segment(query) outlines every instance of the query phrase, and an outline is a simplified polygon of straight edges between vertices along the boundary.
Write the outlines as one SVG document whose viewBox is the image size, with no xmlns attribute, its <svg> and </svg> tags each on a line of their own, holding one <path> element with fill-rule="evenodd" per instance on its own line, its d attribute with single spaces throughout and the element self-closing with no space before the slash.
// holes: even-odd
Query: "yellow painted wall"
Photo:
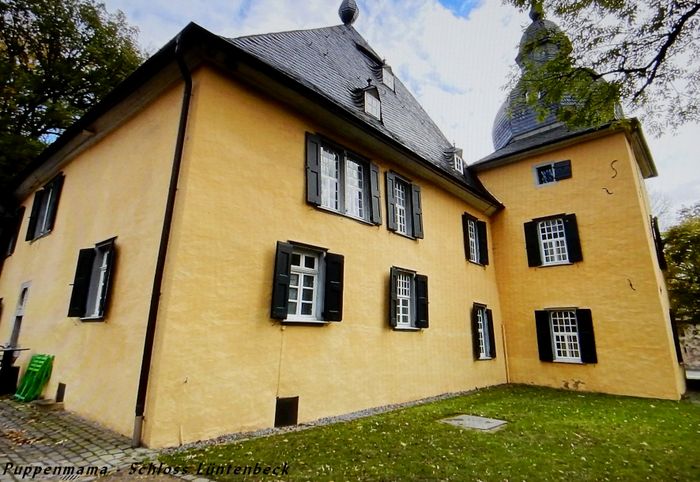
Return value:
<svg viewBox="0 0 700 482">
<path fill-rule="evenodd" d="M 485 185 L 507 207 L 492 219 L 495 263 L 507 338 L 510 379 L 514 382 L 641 396 L 678 399 L 684 389 L 674 351 L 668 320 L 668 302 L 651 241 L 643 185 L 639 177 L 637 165 L 624 134 L 618 133 L 605 137 L 538 155 L 479 174 Z M 598 363 L 589 365 L 539 362 L 534 310 L 570 306 L 592 309 Z M 576 213 L 584 261 L 572 265 L 530 268 L 527 261 L 523 224 L 535 218 L 561 213 Z M 539 163 L 571 159 L 573 175 L 571 179 L 541 186 L 535 186 L 533 167 Z"/>
<path fill-rule="evenodd" d="M 135 402 L 150 295 L 180 110 L 181 88 L 173 88 L 98 142 L 81 153 L 62 169 L 65 179 L 57 211 L 54 230 L 46 236 L 31 242 L 24 241 L 34 195 L 22 201 L 26 209 L 16 250 L 6 261 L 0 279 L 0 295 L 4 300 L 0 331 L 0 340 L 9 340 L 21 283 L 32 281 L 19 340 L 20 346 L 31 348 L 31 352 L 23 352 L 19 360 L 23 371 L 32 354 L 43 353 L 56 355 L 52 376 L 42 396 L 53 399 L 59 382 L 66 383 L 65 408 L 127 435 L 132 433 Z M 87 323 L 66 316 L 69 303 L 79 250 L 116 236 L 117 257 L 112 280 L 111 307 L 104 322 Z"/>
<path fill-rule="evenodd" d="M 144 428 L 144 441 L 151 446 L 173 445 L 237 431 L 273 426 L 276 397 L 299 396 L 299 422 L 376 406 L 506 382 L 498 294 L 493 265 L 484 268 L 465 261 L 460 215 L 466 210 L 475 214 L 465 203 L 407 172 L 396 170 L 421 185 L 425 239 L 414 241 L 387 231 L 383 173 L 396 166 L 354 146 L 338 134 L 209 69 L 201 69 L 195 74 L 194 93 L 167 265 Z M 323 326 L 282 326 L 269 316 L 276 241 L 292 240 L 322 247 L 345 256 L 344 321 Z M 372 226 L 311 207 L 305 200 L 305 132 L 319 132 L 381 165 L 383 226 Z M 416 270 L 429 278 L 430 328 L 421 332 L 393 332 L 388 325 L 388 278 L 391 265 Z M 473 362 L 469 316 L 474 300 L 493 308 L 498 356 L 495 360 Z"/>
</svg>

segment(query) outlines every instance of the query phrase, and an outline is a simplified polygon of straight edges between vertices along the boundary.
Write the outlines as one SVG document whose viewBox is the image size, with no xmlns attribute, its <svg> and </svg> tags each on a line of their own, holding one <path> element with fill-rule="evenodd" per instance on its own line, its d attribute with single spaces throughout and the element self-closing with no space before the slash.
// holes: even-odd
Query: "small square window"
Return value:
<svg viewBox="0 0 700 482">
<path fill-rule="evenodd" d="M 462 157 L 457 154 L 454 154 L 454 161 L 453 159 L 454 165 L 454 169 L 460 173 L 460 174 L 464 174 L 464 162 Z"/>
<path fill-rule="evenodd" d="M 572 176 L 571 169 L 571 160 L 565 160 L 552 163 L 548 163 L 535 166 L 534 170 L 537 185 L 542 185 L 549 184 L 569 178 Z"/>
<path fill-rule="evenodd" d="M 395 78 L 389 66 L 384 66 L 382 69 L 382 81 L 387 87 L 393 91 L 395 91 Z"/>
<path fill-rule="evenodd" d="M 377 93 L 372 90 L 367 90 L 364 94 L 365 112 L 369 114 L 377 119 L 381 120 L 381 102 L 379 98 Z"/>
</svg>

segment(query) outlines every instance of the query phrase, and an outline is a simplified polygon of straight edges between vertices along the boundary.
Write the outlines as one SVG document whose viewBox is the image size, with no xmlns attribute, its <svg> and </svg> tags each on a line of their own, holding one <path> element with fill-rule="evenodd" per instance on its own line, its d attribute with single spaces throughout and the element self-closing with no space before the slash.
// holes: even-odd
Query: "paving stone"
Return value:
<svg viewBox="0 0 700 482">
<path fill-rule="evenodd" d="M 446 423 L 462 428 L 473 429 L 483 431 L 494 431 L 504 426 L 507 422 L 502 420 L 470 415 L 459 415 L 459 416 L 447 418 L 440 421 Z"/>
<path fill-rule="evenodd" d="M 0 434 L 0 466 L 10 462 L 16 465 L 52 466 L 63 465 L 89 465 L 108 466 L 111 470 L 120 467 L 128 467 L 132 460 L 139 460 L 156 455 L 156 451 L 142 448 L 138 449 L 130 449 L 130 439 L 98 426 L 68 412 L 47 412 L 26 404 L 19 403 L 9 398 L 0 398 L 0 430 L 14 430 L 20 436 L 33 442 L 21 446 Z M 19 480 L 14 476 L 0 473 L 0 480 Z M 81 480 L 88 481 L 84 476 Z"/>
</svg>

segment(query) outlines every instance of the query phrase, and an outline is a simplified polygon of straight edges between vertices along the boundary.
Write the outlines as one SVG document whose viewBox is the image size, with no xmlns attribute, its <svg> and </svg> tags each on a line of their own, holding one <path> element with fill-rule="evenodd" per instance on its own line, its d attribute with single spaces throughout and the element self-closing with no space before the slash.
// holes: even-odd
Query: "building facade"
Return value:
<svg viewBox="0 0 700 482">
<path fill-rule="evenodd" d="M 685 387 L 675 354 L 663 277 L 657 263 L 643 179 L 657 174 L 639 129 L 612 125 L 572 133 L 554 120 L 520 130 L 499 124 L 495 153 L 469 167 L 386 64 L 351 25 L 358 13 L 352 1 L 341 5 L 342 26 L 226 39 L 191 24 L 46 150 L 15 187 L 16 216 L 4 224 L 6 258 L 0 276 L 0 334 L 14 347 L 31 348 L 17 360 L 24 367 L 31 353 L 55 354 L 54 371 L 44 394 L 50 399 L 61 385 L 65 407 L 152 447 L 175 445 L 228 433 L 301 422 L 372 407 L 511 382 L 678 400 Z"/>
</svg>

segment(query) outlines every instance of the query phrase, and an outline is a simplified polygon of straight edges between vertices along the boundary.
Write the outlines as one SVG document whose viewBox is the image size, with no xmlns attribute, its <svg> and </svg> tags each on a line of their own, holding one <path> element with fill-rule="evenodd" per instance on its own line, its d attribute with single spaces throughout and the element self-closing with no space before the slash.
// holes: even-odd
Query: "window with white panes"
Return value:
<svg viewBox="0 0 700 482">
<path fill-rule="evenodd" d="M 479 358 L 488 358 L 487 352 L 488 340 L 486 308 L 484 307 L 480 307 L 476 309 L 477 325 L 477 329 L 479 349 Z"/>
<path fill-rule="evenodd" d="M 321 206 L 334 210 L 339 210 L 340 186 L 340 154 L 324 146 L 321 149 Z"/>
<path fill-rule="evenodd" d="M 550 316 L 552 340 L 555 361 L 567 361 L 580 362 L 581 358 L 576 312 L 572 310 L 564 311 L 551 311 Z"/>
<path fill-rule="evenodd" d="M 381 120 L 381 104 L 380 100 L 374 92 L 370 91 L 365 91 L 364 97 L 365 107 L 365 112 L 376 118 Z"/>
<path fill-rule="evenodd" d="M 351 159 L 346 160 L 345 181 L 345 194 L 346 214 L 357 218 L 364 219 L 367 215 L 365 203 L 366 194 L 366 177 L 364 165 Z"/>
<path fill-rule="evenodd" d="M 479 245 L 477 229 L 476 222 L 475 220 L 469 219 L 467 222 L 468 229 L 469 247 L 469 260 L 478 264 L 479 260 Z"/>
<path fill-rule="evenodd" d="M 538 224 L 542 264 L 547 265 L 565 263 L 569 262 L 564 221 L 560 218 L 541 221 Z"/>
<path fill-rule="evenodd" d="M 397 327 L 408 327 L 412 326 L 411 307 L 411 290 L 412 278 L 409 274 L 401 273 L 397 275 L 396 300 L 396 323 Z"/>
<path fill-rule="evenodd" d="M 78 317 L 85 321 L 92 321 L 104 319 L 108 306 L 109 293 L 116 252 L 115 247 L 115 237 L 97 244 L 94 248 L 80 249 L 70 302 L 68 317 Z"/>
<path fill-rule="evenodd" d="M 455 170 L 463 174 L 464 172 L 464 162 L 462 157 L 455 153 L 454 158 L 454 166 Z"/>
<path fill-rule="evenodd" d="M 289 295 L 287 309 L 288 319 L 305 319 L 314 320 L 318 318 L 319 280 L 319 255 L 315 253 L 303 251 L 296 251 L 292 253 L 291 262 L 291 267 L 289 287 Z"/>
<path fill-rule="evenodd" d="M 394 190 L 396 225 L 396 231 L 400 233 L 408 235 L 407 208 L 407 185 L 399 180 L 394 183 Z"/>
</svg>

